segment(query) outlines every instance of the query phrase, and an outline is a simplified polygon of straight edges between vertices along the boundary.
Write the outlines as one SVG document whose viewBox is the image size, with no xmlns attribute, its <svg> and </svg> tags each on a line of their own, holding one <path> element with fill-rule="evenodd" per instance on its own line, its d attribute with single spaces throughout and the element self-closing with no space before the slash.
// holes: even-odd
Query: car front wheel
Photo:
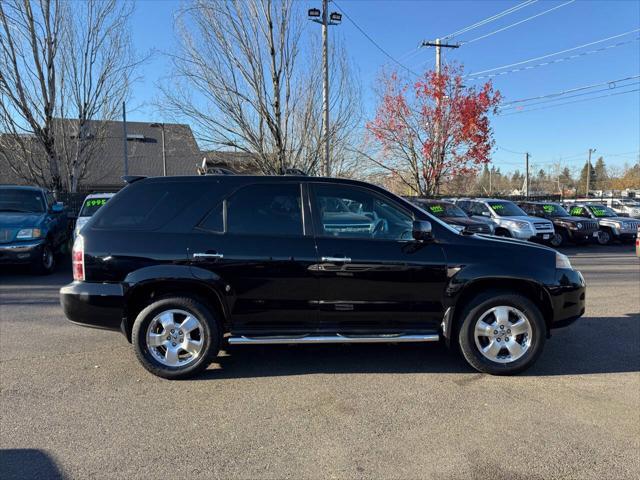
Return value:
<svg viewBox="0 0 640 480">
<path fill-rule="evenodd" d="M 56 261 L 54 251 L 49 243 L 45 243 L 42 247 L 40 254 L 36 256 L 32 263 L 31 268 L 33 273 L 39 275 L 48 275 L 52 273 L 55 269 Z"/>
<path fill-rule="evenodd" d="M 218 321 L 213 312 L 205 305 L 193 298 L 187 297 L 170 297 L 158 300 L 148 306 L 139 313 L 134 323 L 132 333 L 132 342 L 137 356 L 144 368 L 155 375 L 170 379 L 182 379 L 191 377 L 205 369 L 217 354 L 220 346 L 221 335 Z"/>
<path fill-rule="evenodd" d="M 463 311 L 461 325 L 458 338 L 460 348 L 466 361 L 478 371 L 495 375 L 507 375 L 519 373 L 530 367 L 541 354 L 545 340 L 545 324 L 539 308 L 527 298 L 521 295 L 502 292 L 488 292 L 474 298 Z"/>
</svg>

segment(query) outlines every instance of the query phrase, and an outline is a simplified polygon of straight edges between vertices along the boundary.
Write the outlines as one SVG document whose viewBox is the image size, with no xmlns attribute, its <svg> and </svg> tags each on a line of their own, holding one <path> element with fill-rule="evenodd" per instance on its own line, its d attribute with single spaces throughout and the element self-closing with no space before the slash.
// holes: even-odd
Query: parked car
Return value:
<svg viewBox="0 0 640 480">
<path fill-rule="evenodd" d="M 455 203 L 474 219 L 483 218 L 489 218 L 496 223 L 495 235 L 515 238 L 525 240 L 531 240 L 545 242 L 549 242 L 555 233 L 553 223 L 545 219 L 530 216 L 514 203 L 510 201 L 497 199 L 478 198 L 476 199 L 460 199 Z"/>
<path fill-rule="evenodd" d="M 114 193 L 98 193 L 88 195 L 85 199 L 77 218 L 73 234 L 74 238 L 75 239 L 83 227 L 94 214 L 111 198 L 116 194 Z"/>
<path fill-rule="evenodd" d="M 580 217 L 571 216 L 563 206 L 557 203 L 547 202 L 520 202 L 519 205 L 527 214 L 534 216 L 548 219 L 554 224 L 555 232 L 549 243 L 555 248 L 559 247 L 564 244 L 571 242 L 578 244 L 582 244 L 592 240 L 597 240 L 599 233 L 599 223 L 595 220 L 591 220 Z"/>
<path fill-rule="evenodd" d="M 495 224 L 489 220 L 483 221 L 470 218 L 465 212 L 453 203 L 439 200 L 424 199 L 412 197 L 407 199 L 432 214 L 457 230 L 462 232 L 469 233 L 494 234 Z"/>
<path fill-rule="evenodd" d="M 55 269 L 56 257 L 64 248 L 69 238 L 69 226 L 66 211 L 63 204 L 55 201 L 51 192 L 39 187 L 17 186 L 5 185 L 0 187 L 0 264 L 21 264 L 30 265 L 33 272 L 39 274 L 49 274 Z"/>
<path fill-rule="evenodd" d="M 633 218 L 640 218 L 640 203 L 637 199 L 631 198 L 623 198 L 619 199 L 602 199 L 599 203 L 604 205 L 610 208 L 620 216 L 625 216 Z"/>
<path fill-rule="evenodd" d="M 614 240 L 633 242 L 637 229 L 640 224 L 640 221 L 626 217 L 619 217 L 612 209 L 601 204 L 574 203 L 569 206 L 569 212 L 573 216 L 597 220 L 600 228 L 598 239 L 599 244 L 607 244 Z"/>
<path fill-rule="evenodd" d="M 640 226 L 638 226 L 635 243 L 636 249 L 636 254 L 639 258 L 640 256 Z"/>
<path fill-rule="evenodd" d="M 407 342 L 431 342 L 443 339 L 451 346 L 457 345 L 472 368 L 492 374 L 514 374 L 535 363 L 551 330 L 569 324 L 584 314 L 585 281 L 565 256 L 548 247 L 481 235 L 463 235 L 431 214 L 375 185 L 344 179 L 281 176 L 200 176 L 196 177 L 160 177 L 134 181 L 118 193 L 89 220 L 76 240 L 72 251 L 74 281 L 60 290 L 61 304 L 68 319 L 81 325 L 123 331 L 143 366 L 157 376 L 176 379 L 197 374 L 213 360 L 224 341 L 232 345 Z M 333 206 L 346 207 L 354 216 L 343 215 L 337 228 Z M 360 225 L 370 214 L 379 220 L 366 229 Z"/>
</svg>

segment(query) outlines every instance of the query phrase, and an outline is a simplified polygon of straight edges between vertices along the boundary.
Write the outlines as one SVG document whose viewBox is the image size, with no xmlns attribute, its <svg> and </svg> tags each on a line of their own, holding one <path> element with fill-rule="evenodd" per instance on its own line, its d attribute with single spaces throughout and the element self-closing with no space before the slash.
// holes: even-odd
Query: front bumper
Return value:
<svg viewBox="0 0 640 480">
<path fill-rule="evenodd" d="M 585 310 L 585 305 L 586 283 L 581 273 L 577 270 L 563 269 L 557 269 L 556 274 L 556 280 L 554 285 L 547 286 L 550 296 L 552 305 L 553 313 L 551 328 L 563 327 L 572 323 L 584 314 Z"/>
<path fill-rule="evenodd" d="M 41 240 L 14 242 L 7 244 L 0 244 L 0 264 L 29 264 L 36 260 L 40 257 L 45 240 L 41 238 Z"/>
<path fill-rule="evenodd" d="M 66 317 L 71 321 L 84 326 L 112 330 L 120 330 L 125 311 L 124 290 L 122 284 L 111 283 L 73 282 L 60 289 L 60 302 Z"/>
<path fill-rule="evenodd" d="M 576 241 L 584 241 L 593 239 L 597 239 L 599 230 L 588 230 L 572 229 L 568 229 L 567 231 L 570 239 Z"/>
</svg>

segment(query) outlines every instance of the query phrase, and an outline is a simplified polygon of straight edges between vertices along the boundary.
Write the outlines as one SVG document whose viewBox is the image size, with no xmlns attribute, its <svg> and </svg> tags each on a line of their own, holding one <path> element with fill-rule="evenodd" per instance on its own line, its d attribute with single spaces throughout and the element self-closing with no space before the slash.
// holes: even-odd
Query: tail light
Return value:
<svg viewBox="0 0 640 480">
<path fill-rule="evenodd" d="M 72 261 L 73 279 L 76 281 L 85 281 L 84 256 L 84 241 L 82 235 L 78 235 L 74 243 L 72 251 Z"/>
</svg>

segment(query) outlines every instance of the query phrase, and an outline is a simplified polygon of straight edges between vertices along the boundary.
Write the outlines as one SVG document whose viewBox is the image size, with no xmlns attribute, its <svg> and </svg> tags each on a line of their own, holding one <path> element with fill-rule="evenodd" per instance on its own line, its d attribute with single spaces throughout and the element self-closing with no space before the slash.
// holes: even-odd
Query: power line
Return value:
<svg viewBox="0 0 640 480">
<path fill-rule="evenodd" d="M 503 17 L 528 6 L 536 2 L 538 0 L 528 0 L 524 2 L 501 12 L 492 16 L 456 31 L 441 38 L 448 39 L 479 27 Z"/>
<path fill-rule="evenodd" d="M 499 115 L 501 117 L 525 113 L 538 110 L 542 110 L 570 104 L 588 101 L 602 98 L 607 97 L 621 95 L 623 94 L 636 92 L 640 91 L 640 88 L 636 88 L 638 89 L 628 90 L 628 91 L 612 93 L 588 98 L 555 104 L 532 109 L 522 110 L 523 111 L 507 112 L 509 113 Z"/>
<path fill-rule="evenodd" d="M 526 102 L 533 100 L 538 100 L 551 97 L 556 97 L 570 93 L 607 85 L 611 88 L 618 88 L 617 83 L 640 78 L 640 75 L 637 75 L 628 77 L 584 86 L 577 87 L 561 91 L 543 95 L 510 101 L 502 104 L 503 107 L 508 107 L 514 104 Z M 627 85 L 622 85 L 619 87 L 623 87 Z"/>
<path fill-rule="evenodd" d="M 588 43 L 578 46 L 552 53 L 517 62 L 472 73 L 465 75 L 465 77 L 476 77 L 483 74 L 516 66 L 548 58 L 573 51 L 593 45 L 605 42 L 617 38 L 638 32 L 640 28 L 626 32 Z"/>
<path fill-rule="evenodd" d="M 420 77 L 420 75 L 403 64 L 398 61 L 378 44 L 364 29 L 360 27 L 354 19 L 339 5 L 333 0 L 333 3 L 345 16 L 360 32 L 364 36 L 381 52 L 387 57 L 395 63 L 401 67 L 415 76 Z"/>
<path fill-rule="evenodd" d="M 546 14 L 575 2 L 575 0 L 570 0 L 566 2 L 534 15 L 509 25 L 467 41 L 462 41 L 461 44 L 466 45 L 491 36 L 514 27 L 521 24 Z"/>
</svg>

